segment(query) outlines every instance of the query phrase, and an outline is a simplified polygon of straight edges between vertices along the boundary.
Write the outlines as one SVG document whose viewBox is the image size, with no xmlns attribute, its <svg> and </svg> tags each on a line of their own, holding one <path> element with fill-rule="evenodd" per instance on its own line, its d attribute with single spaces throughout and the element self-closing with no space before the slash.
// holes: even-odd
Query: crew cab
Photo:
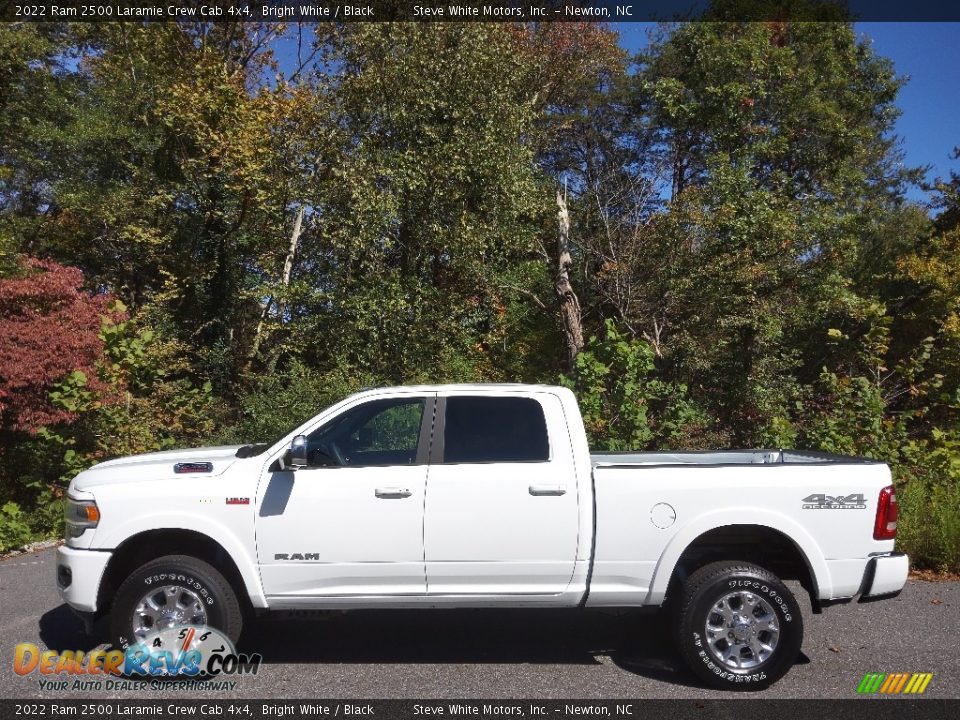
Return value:
<svg viewBox="0 0 960 720">
<path fill-rule="evenodd" d="M 804 628 L 798 601 L 783 580 L 799 580 L 817 612 L 825 604 L 892 597 L 906 584 L 909 558 L 894 551 L 898 504 L 887 465 L 867 459 L 788 450 L 591 453 L 575 396 L 566 388 L 529 385 L 442 385 L 372 389 L 349 396 L 272 443 L 152 453 L 103 462 L 75 476 L 68 490 L 65 544 L 58 550 L 57 581 L 63 600 L 89 620 L 104 620 L 114 645 L 124 649 L 162 630 L 190 625 L 211 626 L 236 640 L 244 622 L 265 611 L 300 609 L 500 607 L 613 608 L 668 607 L 683 658 L 705 683 L 730 689 L 761 688 L 788 671 L 800 651 Z"/>
</svg>

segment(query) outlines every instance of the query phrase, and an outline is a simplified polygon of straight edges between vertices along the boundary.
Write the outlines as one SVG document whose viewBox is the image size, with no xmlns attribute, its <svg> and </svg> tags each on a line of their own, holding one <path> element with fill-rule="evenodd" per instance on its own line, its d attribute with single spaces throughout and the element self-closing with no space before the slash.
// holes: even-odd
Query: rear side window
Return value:
<svg viewBox="0 0 960 720">
<path fill-rule="evenodd" d="M 549 460 L 549 446 L 544 412 L 540 403 L 529 398 L 493 397 L 447 397 L 446 404 L 443 463 L 543 462 Z"/>
</svg>

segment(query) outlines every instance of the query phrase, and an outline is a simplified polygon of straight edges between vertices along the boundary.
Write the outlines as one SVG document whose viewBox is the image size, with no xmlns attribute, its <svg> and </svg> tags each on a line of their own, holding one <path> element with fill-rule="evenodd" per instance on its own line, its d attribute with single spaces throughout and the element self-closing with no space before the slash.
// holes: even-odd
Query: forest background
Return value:
<svg viewBox="0 0 960 720">
<path fill-rule="evenodd" d="M 418 382 L 561 382 L 577 392 L 593 446 L 604 449 L 791 447 L 868 456 L 891 464 L 901 506 L 899 545 L 921 569 L 960 571 L 960 175 L 934 179 L 907 163 L 894 130 L 903 78 L 834 10 L 796 4 L 794 19 L 748 23 L 724 21 L 726 2 L 716 1 L 711 21 L 659 26 L 638 55 L 625 52 L 616 28 L 597 24 L 254 24 L 0 24 L 0 552 L 60 533 L 64 488 L 76 472 L 109 457 L 176 447 L 272 440 L 328 404 L 361 387 Z"/>
</svg>

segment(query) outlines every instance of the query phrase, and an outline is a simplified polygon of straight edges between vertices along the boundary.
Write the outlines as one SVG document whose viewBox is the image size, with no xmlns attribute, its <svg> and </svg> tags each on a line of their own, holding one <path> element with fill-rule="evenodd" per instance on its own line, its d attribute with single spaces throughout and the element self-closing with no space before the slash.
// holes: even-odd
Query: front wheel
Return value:
<svg viewBox="0 0 960 720">
<path fill-rule="evenodd" d="M 211 565 L 196 558 L 180 555 L 171 555 L 152 560 L 130 574 L 118 589 L 111 611 L 111 640 L 116 648 L 123 650 L 160 631 L 183 626 L 208 626 L 219 630 L 235 643 L 242 629 L 242 613 L 234 590 L 222 574 Z"/>
<path fill-rule="evenodd" d="M 800 651 L 803 633 L 802 619 L 796 599 L 787 587 L 773 574 L 756 565 L 734 562 L 716 562 L 697 570 L 682 586 L 677 625 L 679 650 L 692 671 L 707 684 L 717 688 L 735 690 L 759 690 L 780 679 L 790 668 Z"/>
</svg>

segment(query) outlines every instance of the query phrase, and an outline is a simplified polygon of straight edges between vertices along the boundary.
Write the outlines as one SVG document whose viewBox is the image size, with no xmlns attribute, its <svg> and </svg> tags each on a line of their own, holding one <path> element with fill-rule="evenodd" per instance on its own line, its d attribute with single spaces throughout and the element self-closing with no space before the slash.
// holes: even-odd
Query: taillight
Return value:
<svg viewBox="0 0 960 720">
<path fill-rule="evenodd" d="M 898 505 L 894 485 L 883 488 L 880 492 L 873 536 L 875 540 L 890 540 L 895 538 L 896 534 L 898 514 Z"/>
</svg>

